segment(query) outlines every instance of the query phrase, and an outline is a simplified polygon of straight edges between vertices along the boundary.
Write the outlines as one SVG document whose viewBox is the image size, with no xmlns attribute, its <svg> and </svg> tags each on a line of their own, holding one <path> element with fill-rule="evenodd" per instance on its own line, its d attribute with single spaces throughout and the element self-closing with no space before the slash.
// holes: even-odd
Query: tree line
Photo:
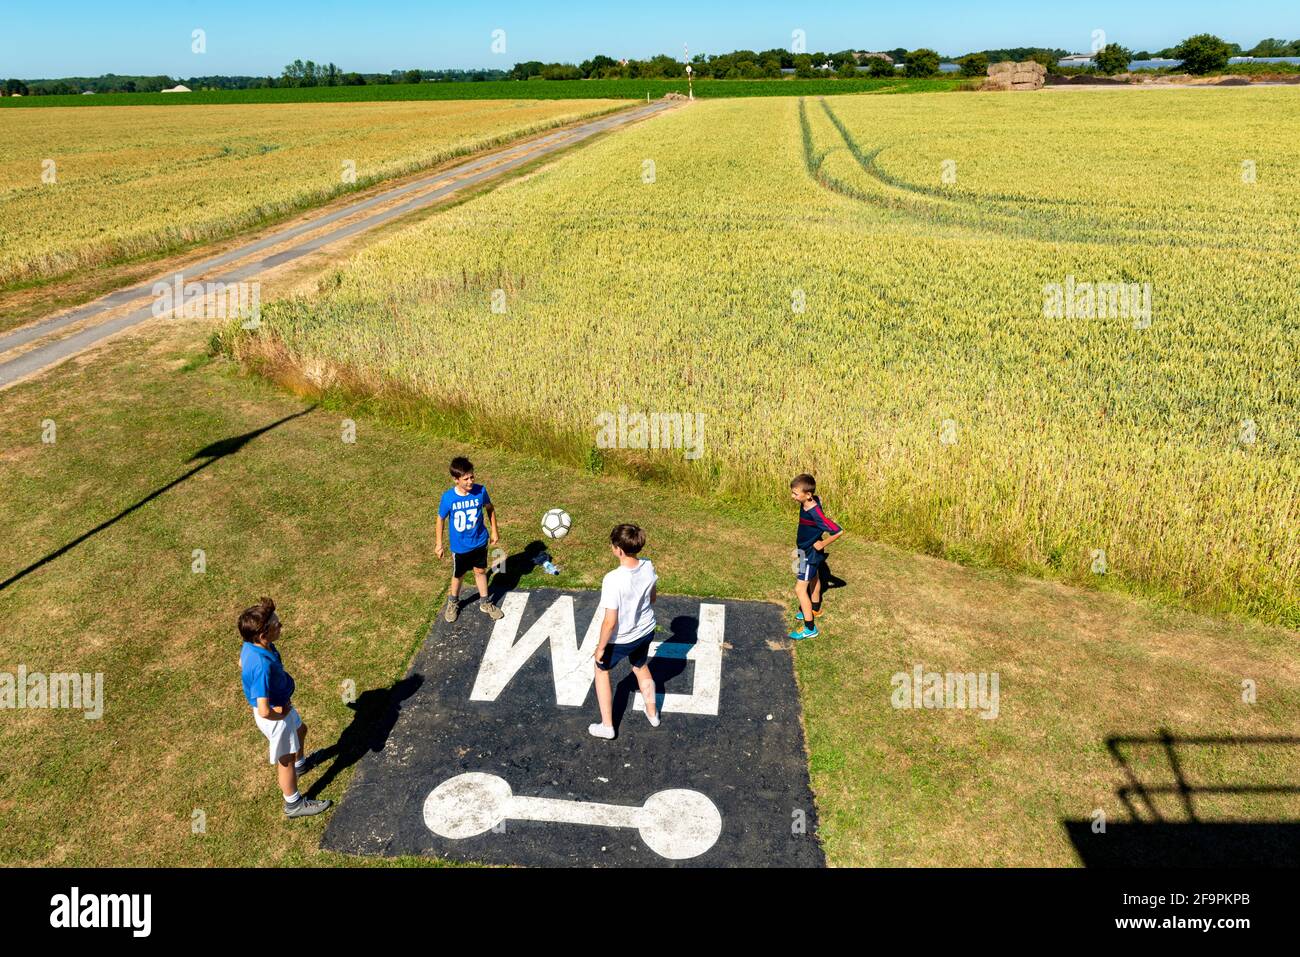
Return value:
<svg viewBox="0 0 1300 957">
<path fill-rule="evenodd" d="M 157 92 L 180 83 L 192 89 L 244 89 L 286 87 L 349 86 L 443 82 L 478 82 L 494 80 L 677 79 L 686 77 L 686 62 L 664 54 L 644 59 L 616 59 L 601 53 L 578 64 L 535 61 L 516 63 L 509 71 L 492 69 L 394 70 L 384 73 L 345 72 L 335 64 L 296 59 L 277 76 L 207 76 L 176 80 L 164 75 L 146 76 L 106 74 L 102 76 L 28 80 L 10 78 L 3 83 L 3 95 Z M 779 78 L 790 73 L 802 78 L 833 75 L 843 78 L 896 76 L 900 70 L 910 77 L 934 76 L 944 62 L 958 65 L 963 76 L 983 76 L 991 62 L 1034 60 L 1053 70 L 1070 51 L 1035 46 L 977 51 L 958 57 L 944 57 L 932 49 L 846 50 L 835 52 L 796 53 L 779 47 L 763 51 L 741 50 L 715 55 L 697 54 L 689 61 L 694 78 L 731 79 Z M 1300 56 L 1300 40 L 1266 38 L 1248 50 L 1210 34 L 1199 34 L 1160 51 L 1134 51 L 1115 42 L 1092 54 L 1094 72 L 1112 74 L 1126 71 L 1130 62 L 1153 59 L 1183 60 L 1180 68 L 1192 73 L 1212 73 L 1225 69 L 1234 56 L 1275 57 Z"/>
</svg>

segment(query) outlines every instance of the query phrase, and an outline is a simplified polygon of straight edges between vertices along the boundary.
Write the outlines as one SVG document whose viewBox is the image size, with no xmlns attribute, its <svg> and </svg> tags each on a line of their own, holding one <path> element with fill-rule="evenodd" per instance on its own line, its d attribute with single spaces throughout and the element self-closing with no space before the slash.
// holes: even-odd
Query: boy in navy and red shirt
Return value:
<svg viewBox="0 0 1300 957">
<path fill-rule="evenodd" d="M 821 614 L 821 571 L 825 558 L 824 549 L 843 534 L 843 530 L 824 513 L 820 500 L 816 494 L 816 482 L 812 475 L 800 474 L 790 482 L 791 496 L 800 506 L 796 547 L 797 555 L 794 570 L 796 574 L 796 594 L 800 607 L 797 619 L 802 624 L 789 634 L 791 639 L 800 640 L 818 636 L 815 618 Z"/>
<path fill-rule="evenodd" d="M 442 494 L 438 511 L 435 553 L 440 560 L 443 555 L 443 524 L 448 519 L 450 544 L 453 560 L 452 578 L 444 613 L 446 622 L 453 622 L 458 618 L 461 581 L 472 568 L 479 596 L 478 608 L 494 620 L 502 619 L 504 613 L 488 599 L 487 579 L 488 545 L 497 545 L 499 537 L 495 510 L 484 485 L 474 483 L 474 467 L 466 457 L 456 457 L 450 464 L 450 472 L 454 485 Z"/>
</svg>

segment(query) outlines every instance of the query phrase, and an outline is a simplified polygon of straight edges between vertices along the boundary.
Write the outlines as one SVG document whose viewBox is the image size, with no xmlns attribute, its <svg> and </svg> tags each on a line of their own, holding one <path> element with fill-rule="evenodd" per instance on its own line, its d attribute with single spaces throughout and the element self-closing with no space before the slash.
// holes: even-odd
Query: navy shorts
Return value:
<svg viewBox="0 0 1300 957">
<path fill-rule="evenodd" d="M 650 644 L 654 634 L 653 629 L 631 643 L 616 644 L 612 641 L 606 645 L 604 653 L 596 663 L 597 668 L 603 671 L 609 671 L 624 658 L 627 658 L 631 666 L 635 668 L 643 667 L 647 663 Z"/>
<path fill-rule="evenodd" d="M 459 553 L 453 552 L 453 578 L 461 578 L 468 572 L 474 569 L 487 569 L 487 545 L 485 544 L 469 552 Z"/>
<path fill-rule="evenodd" d="M 819 576 L 822 564 L 822 552 L 814 552 L 818 556 L 816 560 L 809 560 L 802 553 L 799 557 L 795 571 L 797 580 L 807 582 L 815 581 Z"/>
</svg>

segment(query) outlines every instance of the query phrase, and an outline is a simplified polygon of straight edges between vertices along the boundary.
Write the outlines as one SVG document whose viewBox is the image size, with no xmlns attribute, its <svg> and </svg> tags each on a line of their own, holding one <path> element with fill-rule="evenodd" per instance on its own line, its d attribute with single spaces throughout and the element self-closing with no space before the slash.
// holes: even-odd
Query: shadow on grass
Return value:
<svg viewBox="0 0 1300 957">
<path fill-rule="evenodd" d="M 1219 736 L 1175 737 L 1164 729 L 1150 737 L 1111 737 L 1106 740 L 1107 749 L 1125 775 L 1125 783 L 1116 788 L 1116 795 L 1130 816 L 1128 821 L 1106 821 L 1103 832 L 1095 820 L 1066 820 L 1062 822 L 1084 866 L 1093 867 L 1294 867 L 1300 865 L 1300 819 L 1203 819 L 1196 805 L 1197 796 L 1216 795 L 1300 796 L 1300 783 L 1244 784 L 1193 784 L 1184 772 L 1180 749 L 1191 747 L 1225 748 L 1238 747 L 1258 748 L 1300 747 L 1300 737 Z M 1168 761 L 1170 776 L 1157 783 L 1143 782 L 1135 771 L 1126 748 L 1158 747 Z M 1167 799 L 1163 812 L 1155 797 L 1174 797 L 1179 811 L 1171 816 Z"/>
<path fill-rule="evenodd" d="M 517 588 L 521 580 L 539 566 L 539 558 L 548 551 L 546 545 L 539 540 L 534 540 L 527 545 L 524 550 L 508 557 L 503 569 L 492 574 L 489 586 L 489 597 L 491 601 L 498 604 L 507 593 Z"/>
<path fill-rule="evenodd" d="M 150 502 L 196 475 L 216 462 L 239 451 L 251 441 L 292 420 L 308 414 L 317 407 L 313 405 L 296 413 L 284 417 L 262 428 L 240 435 L 213 442 L 194 453 L 187 462 L 201 462 L 165 485 L 155 490 L 128 507 L 54 551 L 0 582 L 0 591 L 5 590 L 39 569 L 62 556 L 99 533 L 104 531 Z"/>
<path fill-rule="evenodd" d="M 353 719 L 340 735 L 336 743 L 320 750 L 316 764 L 330 762 L 329 766 L 304 794 L 313 799 L 324 791 L 343 771 L 357 762 L 369 751 L 381 751 L 396 722 L 402 702 L 414 695 L 424 681 L 418 673 L 399 680 L 387 688 L 366 690 L 349 706 L 354 712 Z"/>
<path fill-rule="evenodd" d="M 656 688 L 656 709 L 662 709 L 666 683 L 685 672 L 687 665 L 687 656 L 697 642 L 699 619 L 691 616 L 677 616 L 672 620 L 669 636 L 655 639 L 663 642 L 657 652 L 647 661 Z M 616 732 L 621 725 L 627 709 L 629 698 L 639 690 L 635 675 L 629 670 L 614 688 L 612 710 Z"/>
</svg>

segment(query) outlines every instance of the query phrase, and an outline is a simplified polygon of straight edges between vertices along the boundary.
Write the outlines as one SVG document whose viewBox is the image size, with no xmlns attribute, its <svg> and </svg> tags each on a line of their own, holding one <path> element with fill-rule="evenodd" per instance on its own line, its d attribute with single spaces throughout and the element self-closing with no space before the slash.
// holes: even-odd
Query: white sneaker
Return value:
<svg viewBox="0 0 1300 957">
<path fill-rule="evenodd" d="M 659 716 L 657 713 L 652 717 L 647 710 L 646 716 L 651 726 L 656 728 L 660 726 L 661 721 Z"/>
<path fill-rule="evenodd" d="M 594 723 L 589 726 L 589 733 L 595 737 L 608 740 L 615 738 L 615 732 L 612 726 L 599 723 Z"/>
</svg>

